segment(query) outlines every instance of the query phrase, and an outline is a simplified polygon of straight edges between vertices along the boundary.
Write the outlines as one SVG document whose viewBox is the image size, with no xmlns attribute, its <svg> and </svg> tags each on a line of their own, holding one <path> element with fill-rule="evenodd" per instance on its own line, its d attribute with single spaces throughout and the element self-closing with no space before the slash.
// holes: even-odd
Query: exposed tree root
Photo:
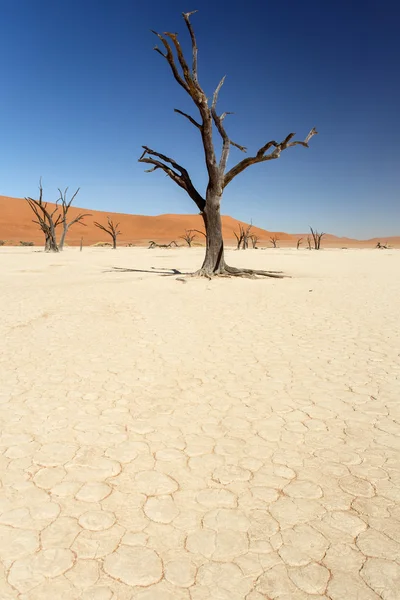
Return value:
<svg viewBox="0 0 400 600">
<path fill-rule="evenodd" d="M 243 269 L 227 266 L 229 265 L 225 265 L 214 272 L 210 272 L 208 269 L 202 268 L 192 274 L 191 277 L 205 277 L 211 280 L 213 277 L 238 277 L 254 279 L 265 277 L 276 278 L 283 278 L 288 277 L 280 271 L 268 271 L 248 269 Z"/>
</svg>

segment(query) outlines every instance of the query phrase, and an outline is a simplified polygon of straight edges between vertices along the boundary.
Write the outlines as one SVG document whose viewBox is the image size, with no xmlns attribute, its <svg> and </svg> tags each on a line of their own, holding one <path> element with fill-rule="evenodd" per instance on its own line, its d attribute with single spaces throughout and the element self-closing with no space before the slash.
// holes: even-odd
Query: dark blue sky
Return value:
<svg viewBox="0 0 400 600">
<path fill-rule="evenodd" d="M 58 187 L 81 187 L 78 204 L 87 208 L 144 214 L 197 212 L 193 201 L 159 171 L 148 175 L 137 161 L 143 143 L 173 157 L 187 167 L 201 192 L 205 185 L 204 159 L 196 130 L 172 108 L 191 109 L 187 96 L 173 80 L 166 62 L 152 50 L 156 40 L 149 30 L 176 31 L 186 49 L 188 39 L 180 12 L 199 9 L 192 19 L 198 37 L 200 82 L 210 95 L 223 74 L 228 76 L 220 96 L 219 109 L 236 112 L 225 121 L 232 139 L 254 151 L 270 139 L 282 139 L 293 130 L 301 140 L 315 124 L 320 134 L 312 139 L 310 149 L 295 148 L 285 151 L 279 160 L 252 167 L 229 184 L 223 200 L 222 212 L 272 230 L 305 231 L 309 224 L 332 233 L 361 237 L 400 235 L 400 77 L 400 37 L 398 31 L 400 10 L 394 1 L 289 0 L 285 2 L 204 0 L 153 0 L 147 3 L 136 0 L 1 0 L 0 68 L 2 88 L 0 96 L 0 194 L 20 197 L 36 194 L 38 179 L 42 176 L 47 200 L 56 199 Z M 241 152 L 232 148 L 230 166 L 242 158 Z"/>
</svg>

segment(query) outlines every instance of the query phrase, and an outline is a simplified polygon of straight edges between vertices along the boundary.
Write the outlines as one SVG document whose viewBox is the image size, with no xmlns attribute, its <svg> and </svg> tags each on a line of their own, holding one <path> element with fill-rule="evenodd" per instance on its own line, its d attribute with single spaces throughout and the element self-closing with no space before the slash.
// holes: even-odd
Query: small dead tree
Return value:
<svg viewBox="0 0 400 600">
<path fill-rule="evenodd" d="M 326 235 L 324 232 L 320 233 L 316 230 L 313 230 L 313 228 L 311 226 L 310 229 L 312 236 L 314 244 L 314 248 L 315 250 L 319 250 L 321 246 L 321 241 L 322 237 Z"/>
<path fill-rule="evenodd" d="M 165 248 L 178 247 L 178 244 L 174 241 L 176 240 L 172 240 L 169 244 L 159 244 L 154 241 L 149 241 L 149 245 L 148 249 L 159 248 Z"/>
<path fill-rule="evenodd" d="M 62 217 L 59 211 L 58 201 L 53 209 L 49 209 L 47 202 L 43 202 L 43 189 L 41 179 L 39 180 L 39 199 L 37 200 L 30 197 L 25 197 L 25 199 L 32 210 L 36 218 L 32 220 L 34 223 L 38 224 L 45 237 L 45 252 L 58 252 L 59 250 L 56 237 L 56 229 L 62 221 Z"/>
<path fill-rule="evenodd" d="M 243 159 L 227 171 L 228 157 L 232 146 L 246 153 L 245 147 L 232 141 L 225 127 L 224 121 L 229 112 L 218 113 L 217 109 L 218 97 L 226 77 L 221 79 L 215 90 L 210 104 L 207 94 L 200 85 L 198 77 L 198 51 L 196 38 L 190 19 L 195 11 L 182 14 L 190 37 L 192 53 L 190 66 L 184 54 L 176 33 L 167 32 L 162 34 L 155 32 L 163 47 L 163 51 L 156 46 L 155 51 L 165 59 L 175 80 L 190 98 L 200 114 L 198 120 L 178 109 L 174 111 L 189 121 L 199 132 L 203 148 L 208 178 L 204 196 L 195 188 L 187 170 L 172 158 L 145 146 L 138 161 L 152 166 L 147 172 L 160 170 L 185 191 L 195 203 L 203 219 L 206 233 L 206 255 L 202 266 L 196 275 L 210 278 L 217 275 L 246 276 L 264 275 L 270 277 L 282 277 L 281 273 L 232 268 L 225 263 L 220 207 L 224 190 L 231 181 L 252 165 L 278 159 L 283 151 L 294 146 L 309 147 L 309 140 L 318 133 L 314 127 L 303 141 L 294 141 L 295 133 L 290 133 L 280 142 L 273 140 L 267 142 L 257 150 L 255 154 Z M 213 136 L 215 129 L 221 139 L 222 149 L 218 159 Z"/>
<path fill-rule="evenodd" d="M 79 187 L 76 191 L 72 196 L 70 200 L 67 200 L 68 187 L 62 192 L 60 188 L 58 189 L 60 196 L 58 201 L 61 209 L 62 217 L 61 222 L 63 230 L 60 239 L 58 247 L 61 252 L 63 250 L 66 236 L 70 227 L 76 223 L 80 223 L 81 225 L 86 226 L 86 223 L 83 222 L 84 217 L 92 216 L 88 213 L 80 213 L 73 219 L 68 223 L 68 212 L 70 208 L 72 203 L 81 189 Z"/>
<path fill-rule="evenodd" d="M 180 239 L 182 239 L 187 243 L 188 247 L 192 247 L 193 240 L 197 237 L 195 233 L 193 233 L 193 230 L 185 230 L 185 234 L 182 236 L 180 236 Z"/>
<path fill-rule="evenodd" d="M 308 234 L 307 239 L 308 248 L 309 250 L 313 249 L 311 247 L 311 238 Z"/>
<path fill-rule="evenodd" d="M 296 247 L 298 251 L 298 249 L 299 249 L 302 243 L 303 238 L 299 238 L 297 241 Z"/>
<path fill-rule="evenodd" d="M 237 242 L 237 251 L 241 248 L 244 250 L 248 248 L 251 228 L 252 228 L 252 224 L 248 225 L 246 229 L 242 224 L 238 224 L 239 231 L 238 233 L 234 231 L 234 234 L 236 238 Z"/>
<path fill-rule="evenodd" d="M 235 249 L 239 250 L 240 249 L 242 244 L 243 238 L 244 233 L 242 228 L 239 224 L 239 232 L 233 231 L 237 241 L 237 248 Z"/>
<path fill-rule="evenodd" d="M 257 244 L 260 238 L 259 237 L 259 236 L 253 233 L 253 234 L 250 235 L 250 239 L 252 243 L 252 247 L 253 249 L 257 249 Z"/>
<path fill-rule="evenodd" d="M 121 233 L 118 229 L 119 223 L 115 223 L 111 220 L 109 216 L 107 218 L 107 225 L 105 226 L 97 222 L 94 222 L 94 225 L 112 237 L 112 241 L 113 243 L 112 248 L 115 249 L 117 248 L 117 236 L 121 234 Z"/>
<path fill-rule="evenodd" d="M 277 248 L 277 243 L 279 240 L 279 238 L 275 235 L 274 235 L 270 237 L 271 245 L 272 243 L 273 248 Z"/>
</svg>

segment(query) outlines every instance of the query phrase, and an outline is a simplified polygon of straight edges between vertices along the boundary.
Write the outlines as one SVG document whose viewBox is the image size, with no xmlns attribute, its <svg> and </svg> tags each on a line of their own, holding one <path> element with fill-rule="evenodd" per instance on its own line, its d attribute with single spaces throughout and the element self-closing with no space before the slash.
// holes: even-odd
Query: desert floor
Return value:
<svg viewBox="0 0 400 600">
<path fill-rule="evenodd" d="M 400 579 L 400 251 L 352 250 L 299 251 L 286 249 L 226 253 L 230 264 L 283 270 L 293 277 L 282 280 L 190 280 L 183 282 L 156 273 L 165 269 L 192 270 L 201 265 L 203 249 L 164 250 L 71 248 L 59 255 L 47 255 L 34 248 L 1 248 L 0 253 L 0 333 L 1 337 L 0 436 L 0 599 L 6 600 L 391 600 L 399 599 Z M 115 271 L 111 267 L 134 268 L 145 272 Z"/>
</svg>

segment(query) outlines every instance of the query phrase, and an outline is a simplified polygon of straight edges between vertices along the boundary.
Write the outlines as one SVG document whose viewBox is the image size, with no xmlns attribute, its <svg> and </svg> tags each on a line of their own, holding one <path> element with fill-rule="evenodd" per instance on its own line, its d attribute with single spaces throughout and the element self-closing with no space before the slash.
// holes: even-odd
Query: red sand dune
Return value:
<svg viewBox="0 0 400 600">
<path fill-rule="evenodd" d="M 195 229 L 204 230 L 200 215 L 167 214 L 156 216 L 147 216 L 107 212 L 71 207 L 69 215 L 72 219 L 80 212 L 87 212 L 92 215 L 85 218 L 86 227 L 79 224 L 72 226 L 68 233 L 66 241 L 67 245 L 79 245 L 82 236 L 84 245 L 88 245 L 110 240 L 109 236 L 94 226 L 94 221 L 106 225 L 108 215 L 115 221 L 120 223 L 121 234 L 118 239 L 119 245 L 125 245 L 129 243 L 146 246 L 151 239 L 159 243 L 168 243 L 173 240 L 180 244 L 185 244 L 180 237 L 184 234 L 186 229 Z M 32 222 L 34 216 L 26 201 L 22 199 L 0 196 L 0 240 L 4 240 L 7 244 L 18 245 L 20 241 L 31 241 L 38 245 L 43 245 L 43 235 L 38 226 Z M 323 247 L 374 247 L 379 240 L 383 243 L 387 242 L 393 247 L 400 247 L 400 237 L 384 238 L 361 241 L 345 238 L 341 238 L 331 235 L 327 235 L 323 239 Z M 271 235 L 276 235 L 279 239 L 278 246 L 284 247 L 295 246 L 298 238 L 303 237 L 302 248 L 307 246 L 307 234 L 289 234 L 282 232 L 271 232 L 253 226 L 252 232 L 259 236 L 259 245 L 266 246 L 272 246 L 269 239 Z M 224 240 L 229 244 L 235 244 L 235 237 L 233 232 L 238 230 L 238 223 L 245 224 L 229 216 L 222 216 Z M 204 244 L 204 237 L 198 234 L 195 242 Z"/>
</svg>

